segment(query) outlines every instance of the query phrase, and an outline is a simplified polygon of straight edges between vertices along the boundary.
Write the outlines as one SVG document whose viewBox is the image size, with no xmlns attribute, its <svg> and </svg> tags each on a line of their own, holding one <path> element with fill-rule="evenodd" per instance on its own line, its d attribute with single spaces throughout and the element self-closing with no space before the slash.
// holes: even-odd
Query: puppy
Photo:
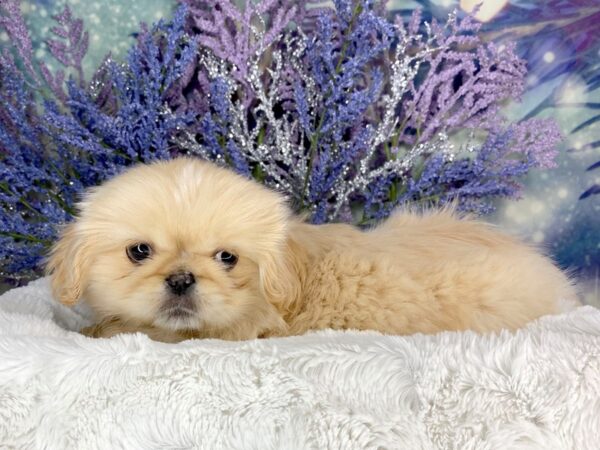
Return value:
<svg viewBox="0 0 600 450">
<path fill-rule="evenodd" d="M 65 227 L 48 260 L 54 296 L 68 306 L 84 297 L 97 315 L 98 324 L 84 332 L 99 337 L 125 332 L 145 332 L 153 339 L 172 343 L 191 338 L 250 339 L 260 337 L 296 335 L 323 328 L 373 330 L 389 334 L 434 333 L 444 330 L 472 330 L 483 332 L 517 328 L 540 316 L 559 312 L 559 301 L 576 302 L 576 294 L 567 277 L 545 257 L 529 247 L 479 222 L 459 219 L 449 210 L 418 214 L 401 211 L 376 228 L 364 232 L 344 224 L 310 225 L 291 214 L 281 195 L 220 167 L 194 159 L 180 159 L 138 166 L 89 191 L 80 205 L 77 220 Z"/>
</svg>

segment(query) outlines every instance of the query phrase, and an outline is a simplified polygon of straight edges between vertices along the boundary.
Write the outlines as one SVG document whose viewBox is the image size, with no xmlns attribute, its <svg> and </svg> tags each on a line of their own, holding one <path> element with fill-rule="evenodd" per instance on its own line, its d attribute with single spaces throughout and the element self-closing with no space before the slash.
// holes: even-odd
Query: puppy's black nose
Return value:
<svg viewBox="0 0 600 450">
<path fill-rule="evenodd" d="M 179 272 L 172 274 L 165 280 L 171 292 L 176 295 L 182 295 L 187 292 L 189 288 L 195 284 L 195 278 L 193 274 L 189 272 Z"/>
</svg>

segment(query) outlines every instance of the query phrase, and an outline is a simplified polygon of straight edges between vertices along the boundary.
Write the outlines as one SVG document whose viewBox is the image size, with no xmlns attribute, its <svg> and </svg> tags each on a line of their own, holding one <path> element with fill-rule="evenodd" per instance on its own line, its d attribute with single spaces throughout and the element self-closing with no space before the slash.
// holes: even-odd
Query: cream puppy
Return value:
<svg viewBox="0 0 600 450">
<path fill-rule="evenodd" d="M 335 224 L 317 226 L 308 224 L 291 214 L 281 195 L 215 165 L 194 159 L 180 159 L 138 166 L 89 191 L 81 203 L 78 218 L 64 229 L 47 262 L 55 297 L 70 306 L 83 297 L 97 314 L 98 324 L 84 332 L 94 336 L 110 336 L 116 333 L 142 331 L 158 341 L 175 342 L 196 336 L 237 340 L 261 337 L 295 335 L 322 328 L 372 330 L 390 334 L 433 333 L 445 330 L 472 330 L 483 332 L 519 328 L 532 319 L 559 311 L 559 301 L 576 302 L 576 294 L 567 277 L 536 250 L 479 222 L 459 219 L 448 210 L 421 214 L 399 212 L 373 230 L 361 231 L 349 225 Z"/>
</svg>

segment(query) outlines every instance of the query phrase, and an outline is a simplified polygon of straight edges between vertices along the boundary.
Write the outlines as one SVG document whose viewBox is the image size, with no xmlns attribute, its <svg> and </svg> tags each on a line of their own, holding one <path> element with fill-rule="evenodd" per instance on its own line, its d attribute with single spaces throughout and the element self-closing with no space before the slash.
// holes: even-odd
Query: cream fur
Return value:
<svg viewBox="0 0 600 450">
<path fill-rule="evenodd" d="M 313 329 L 369 329 L 391 334 L 434 333 L 439 331 L 472 329 L 481 332 L 514 329 L 539 316 L 559 312 L 559 301 L 577 302 L 576 292 L 566 276 L 538 251 L 477 221 L 458 218 L 450 209 L 423 213 L 401 211 L 379 226 L 364 233 L 346 224 L 308 225 L 290 214 L 281 195 L 211 164 L 188 158 L 136 167 L 91 191 L 81 204 L 79 218 L 64 231 L 49 260 L 54 295 L 65 304 L 74 304 L 82 295 L 97 313 L 99 323 L 84 332 L 97 337 L 142 330 L 155 340 L 174 342 L 193 337 L 211 337 L 236 340 L 270 336 L 297 335 Z M 192 271 L 198 281 L 193 297 L 198 312 L 180 323 L 161 316 L 160 308 L 168 299 L 164 279 L 178 268 Z M 135 242 L 149 242 L 156 251 L 151 259 L 136 265 L 129 262 L 124 249 Z M 227 250 L 239 256 L 239 263 L 228 272 L 213 257 L 218 250 Z"/>
</svg>

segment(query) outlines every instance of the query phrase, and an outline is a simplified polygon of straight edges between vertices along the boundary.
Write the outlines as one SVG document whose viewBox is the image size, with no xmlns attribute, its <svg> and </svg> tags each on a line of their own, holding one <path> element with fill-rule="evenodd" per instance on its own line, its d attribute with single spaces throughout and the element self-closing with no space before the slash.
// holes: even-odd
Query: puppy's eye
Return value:
<svg viewBox="0 0 600 450">
<path fill-rule="evenodd" d="M 238 260 L 237 256 L 229 252 L 223 250 L 216 253 L 214 257 L 216 260 L 225 265 L 228 269 L 232 268 L 236 264 Z"/>
<path fill-rule="evenodd" d="M 127 255 L 131 261 L 137 263 L 142 261 L 150 257 L 152 253 L 152 249 L 149 244 L 145 243 L 138 243 L 126 248 Z"/>
</svg>

